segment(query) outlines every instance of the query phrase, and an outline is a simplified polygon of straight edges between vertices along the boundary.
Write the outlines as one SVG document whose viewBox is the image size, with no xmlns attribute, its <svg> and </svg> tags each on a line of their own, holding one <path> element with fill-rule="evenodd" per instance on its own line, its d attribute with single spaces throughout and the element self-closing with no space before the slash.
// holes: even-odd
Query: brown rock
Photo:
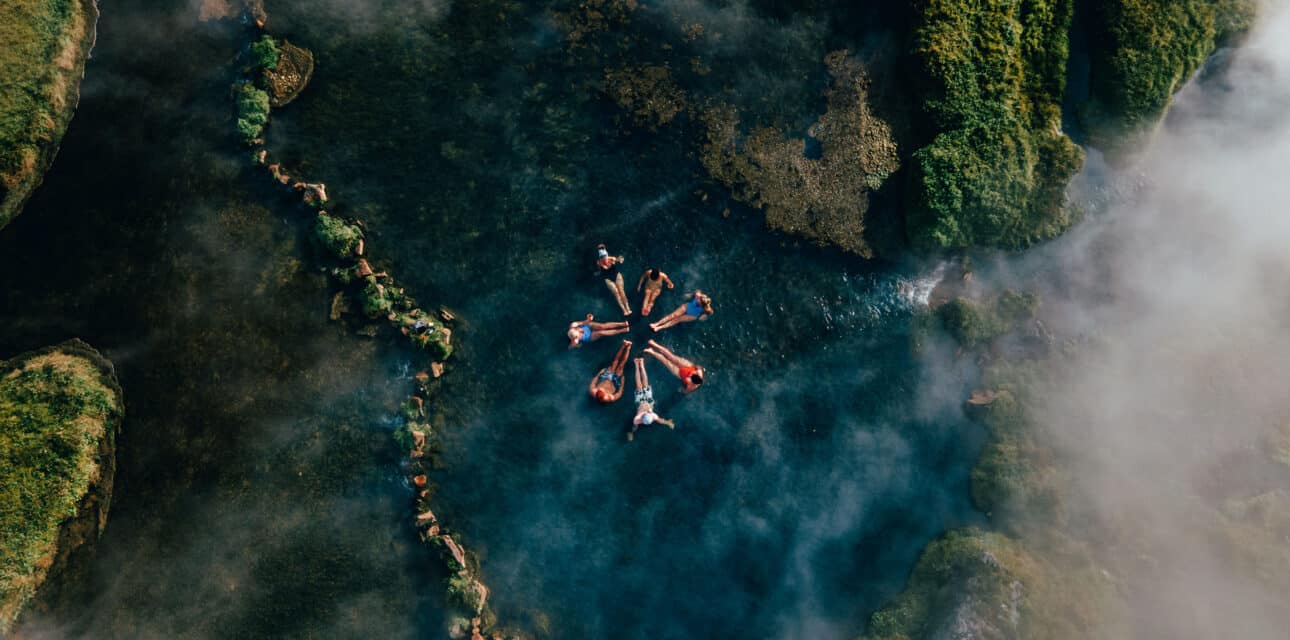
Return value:
<svg viewBox="0 0 1290 640">
<path fill-rule="evenodd" d="M 461 567 L 460 572 L 464 574 L 466 565 L 466 559 L 464 550 L 449 534 L 444 534 L 439 537 L 451 555 L 454 561 Z"/>
<path fill-rule="evenodd" d="M 350 313 L 351 311 L 350 301 L 344 292 L 338 292 L 333 296 L 329 318 L 334 321 L 339 320 L 342 315 Z"/>
<path fill-rule="evenodd" d="M 312 52 L 284 41 L 278 46 L 279 58 L 277 68 L 264 71 L 271 106 L 275 108 L 282 107 L 295 99 L 306 87 L 314 70 L 314 58 Z"/>
</svg>

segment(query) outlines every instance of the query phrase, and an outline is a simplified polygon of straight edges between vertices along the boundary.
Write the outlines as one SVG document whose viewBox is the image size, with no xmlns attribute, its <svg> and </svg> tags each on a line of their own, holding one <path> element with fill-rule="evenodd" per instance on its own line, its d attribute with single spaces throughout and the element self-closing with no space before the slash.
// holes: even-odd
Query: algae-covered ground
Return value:
<svg viewBox="0 0 1290 640">
<path fill-rule="evenodd" d="M 0 7 L 0 159 L 0 228 L 16 216 L 50 163 L 78 101 L 80 83 L 86 57 L 93 40 L 97 11 L 92 0 L 6 0 Z"/>
<path fill-rule="evenodd" d="M 57 557 L 72 550 L 57 548 L 61 537 L 96 539 L 105 521 L 111 491 L 115 438 L 123 413 L 122 397 L 110 364 L 84 343 L 74 342 L 0 362 L 0 635 L 4 632 L 45 579 Z M 87 518 L 90 533 L 69 534 L 62 530 L 77 518 Z"/>
</svg>

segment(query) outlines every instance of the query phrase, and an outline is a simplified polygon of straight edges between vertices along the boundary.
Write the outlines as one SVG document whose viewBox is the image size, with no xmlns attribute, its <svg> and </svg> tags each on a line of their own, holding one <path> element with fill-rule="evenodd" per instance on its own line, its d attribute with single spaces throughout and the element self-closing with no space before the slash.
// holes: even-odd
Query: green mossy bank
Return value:
<svg viewBox="0 0 1290 640">
<path fill-rule="evenodd" d="M 16 217 L 50 165 L 77 105 L 86 60 L 94 41 L 98 11 L 94 0 L 6 0 L 0 3 L 0 163 L 0 229 Z"/>
<path fill-rule="evenodd" d="M 1234 40 L 1250 28 L 1255 16 L 1254 0 L 1094 0 L 1090 5 L 1090 48 L 1091 58 L 1090 101 L 1081 114 L 1093 144 L 1115 154 L 1154 129 L 1164 117 L 1174 95 L 1217 48 Z"/>
<path fill-rule="evenodd" d="M 5 635 L 25 605 L 49 576 L 58 572 L 77 549 L 98 539 L 106 523 L 115 468 L 114 443 L 123 415 L 122 395 L 111 364 L 85 342 L 77 340 L 25 354 L 0 363 L 0 637 Z"/>
<path fill-rule="evenodd" d="M 926 123 L 922 128 L 931 133 L 931 141 L 910 157 L 906 228 L 911 243 L 921 249 L 947 249 L 979 246 L 1017 249 L 1058 235 L 1076 218 L 1066 203 L 1065 187 L 1084 162 L 1082 150 L 1061 131 L 1061 106 L 1065 87 L 1069 32 L 1074 0 L 921 0 L 916 6 L 913 54 Z"/>
</svg>

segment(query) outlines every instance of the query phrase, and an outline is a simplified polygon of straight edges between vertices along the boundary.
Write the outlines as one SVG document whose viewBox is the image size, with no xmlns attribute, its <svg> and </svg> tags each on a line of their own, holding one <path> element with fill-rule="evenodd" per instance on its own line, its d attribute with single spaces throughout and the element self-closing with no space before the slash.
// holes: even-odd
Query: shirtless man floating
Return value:
<svg viewBox="0 0 1290 640">
<path fill-rule="evenodd" d="M 628 441 L 633 441 L 635 432 L 642 426 L 649 426 L 656 423 L 666 424 L 670 429 L 675 429 L 675 423 L 671 420 L 659 416 L 654 410 L 654 400 L 651 385 L 650 387 L 643 358 L 635 358 L 635 382 L 636 386 L 635 399 L 638 405 L 636 415 L 633 420 L 633 426 L 627 435 Z"/>
<path fill-rule="evenodd" d="M 589 387 L 589 392 L 591 396 L 602 403 L 607 404 L 620 400 L 624 390 L 624 370 L 632 345 L 631 341 L 624 340 L 614 359 L 608 367 L 601 369 L 591 381 Z"/>
</svg>

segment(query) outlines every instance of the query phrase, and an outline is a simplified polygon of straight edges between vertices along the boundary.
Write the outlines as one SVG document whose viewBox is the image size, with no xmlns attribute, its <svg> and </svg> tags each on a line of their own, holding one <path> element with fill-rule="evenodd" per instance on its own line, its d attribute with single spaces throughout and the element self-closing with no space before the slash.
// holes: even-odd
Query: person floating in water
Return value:
<svg viewBox="0 0 1290 640">
<path fill-rule="evenodd" d="M 593 322 L 594 316 L 588 313 L 585 321 L 570 323 L 566 336 L 570 339 L 569 349 L 576 348 L 602 337 L 617 335 L 628 332 L 631 328 L 627 322 L 619 322 L 601 323 Z"/>
<path fill-rule="evenodd" d="M 643 358 L 635 358 L 635 400 L 638 406 L 636 414 L 633 420 L 633 426 L 626 436 L 629 441 L 633 440 L 635 432 L 642 426 L 649 426 L 656 423 L 664 424 L 671 428 L 675 428 L 675 423 L 671 420 L 659 416 L 654 410 L 654 400 Z"/>
<path fill-rule="evenodd" d="M 653 305 L 661 293 L 664 284 L 669 289 L 674 289 L 674 284 L 665 273 L 656 268 L 652 268 L 645 271 L 641 276 L 638 282 L 637 292 L 641 291 L 643 286 L 645 292 L 641 310 L 642 316 L 647 316 L 651 313 Z"/>
<path fill-rule="evenodd" d="M 674 375 L 683 382 L 682 391 L 688 394 L 698 389 L 703 383 L 706 375 L 703 368 L 684 358 L 677 356 L 668 349 L 655 341 L 650 339 L 648 348 L 644 349 L 643 353 L 651 355 L 658 360 Z"/>
<path fill-rule="evenodd" d="M 611 364 L 607 367 L 600 370 L 592 380 L 589 386 L 589 392 L 594 399 L 606 404 L 614 402 L 621 398 L 625 386 L 623 376 L 624 370 L 632 345 L 632 341 L 624 340 Z"/>
<path fill-rule="evenodd" d="M 597 246 L 597 264 L 602 278 L 614 296 L 616 302 L 625 316 L 630 315 L 632 312 L 625 291 L 624 279 L 618 267 L 626 260 L 621 256 L 611 256 L 603 243 Z"/>
<path fill-rule="evenodd" d="M 704 320 L 714 312 L 711 305 L 711 298 L 698 289 L 690 296 L 690 300 L 662 319 L 650 325 L 651 329 L 656 332 L 669 328 L 678 324 L 700 320 Z"/>
</svg>

